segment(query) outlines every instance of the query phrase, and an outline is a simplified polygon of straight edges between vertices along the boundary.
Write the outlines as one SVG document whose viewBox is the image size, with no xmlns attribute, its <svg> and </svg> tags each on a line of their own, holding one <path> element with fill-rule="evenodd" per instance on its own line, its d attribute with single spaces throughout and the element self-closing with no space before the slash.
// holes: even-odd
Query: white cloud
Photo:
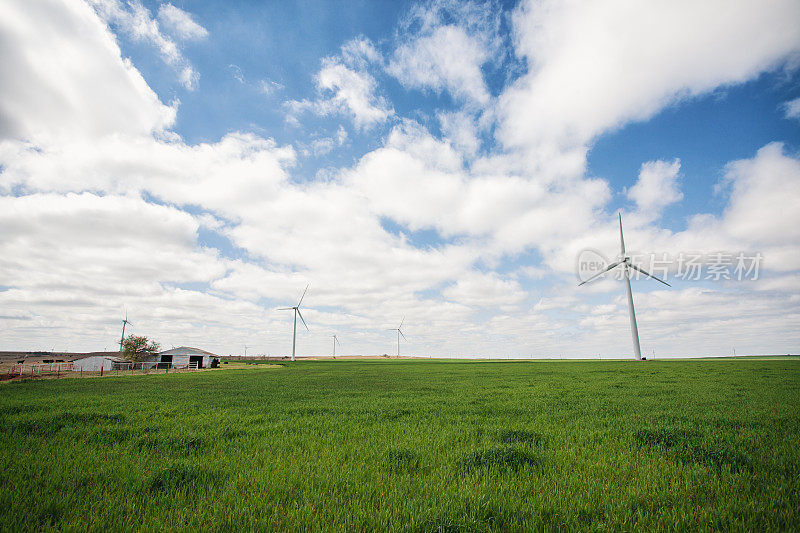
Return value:
<svg viewBox="0 0 800 533">
<path fill-rule="evenodd" d="M 800 4 L 793 0 L 778 0 L 766 3 L 756 0 L 695 2 L 688 0 L 665 2 L 629 2 L 621 0 L 606 2 L 579 1 L 569 2 L 531 0 L 521 4 L 513 16 L 516 52 L 528 62 L 528 72 L 499 98 L 500 136 L 506 146 L 530 149 L 551 145 L 564 148 L 584 145 L 601 133 L 629 122 L 648 119 L 664 107 L 681 99 L 701 95 L 727 84 L 741 83 L 778 66 L 800 53 Z"/>
<path fill-rule="evenodd" d="M 499 21 L 492 5 L 463 2 L 440 1 L 417 7 L 405 23 L 405 32 L 387 67 L 387 72 L 398 79 L 403 85 L 410 88 L 431 89 L 438 92 L 446 90 L 460 100 L 486 105 L 490 97 L 481 69 L 486 62 L 495 57 L 498 50 L 497 30 Z"/>
<path fill-rule="evenodd" d="M 68 192 L 86 190 L 105 191 L 116 194 L 147 192 L 165 201 L 179 205 L 201 205 L 236 221 L 238 209 L 258 205 L 261 197 L 271 195 L 286 178 L 285 167 L 291 166 L 295 158 L 294 149 L 277 146 L 273 141 L 250 134 L 232 133 L 215 143 L 205 143 L 189 146 L 181 142 L 161 142 L 150 137 L 117 135 L 94 139 L 76 139 L 70 142 L 65 140 L 53 145 L 44 145 L 33 151 L 27 144 L 10 142 L 0 145 L 0 164 L 5 168 L 0 177 L 0 190 L 10 190 L 14 187 L 22 187 L 27 190 Z"/>
<path fill-rule="evenodd" d="M 534 173 L 523 176 L 516 174 L 517 168 L 508 172 L 497 164 L 483 164 L 479 159 L 468 172 L 459 153 L 448 143 L 435 139 L 423 127 L 411 122 L 406 122 L 393 129 L 384 147 L 365 155 L 354 169 L 345 173 L 347 180 L 367 198 L 376 212 L 406 225 L 413 230 L 433 228 L 446 237 L 491 238 L 483 254 L 517 253 L 527 248 L 536 247 L 548 250 L 564 239 L 586 230 L 593 221 L 593 211 L 600 208 L 609 198 L 608 186 L 600 180 L 586 180 L 558 185 L 551 183 L 550 177 Z"/>
<path fill-rule="evenodd" d="M 379 63 L 383 60 L 381 54 L 370 40 L 363 36 L 351 40 L 342 45 L 341 50 L 342 61 L 347 65 L 353 68 L 364 69 L 371 63 Z"/>
<path fill-rule="evenodd" d="M 664 208 L 669 205 L 682 199 L 683 195 L 678 186 L 680 167 L 680 161 L 676 159 L 671 162 L 661 161 L 651 161 L 644 163 L 641 167 L 637 183 L 628 190 L 628 198 L 636 203 L 639 214 L 651 220 L 659 218 Z"/>
<path fill-rule="evenodd" d="M 518 303 L 525 298 L 525 294 L 517 281 L 513 279 L 504 279 L 495 272 L 484 273 L 473 271 L 464 274 L 452 285 L 442 291 L 442 295 L 447 299 L 466 306 L 475 307 L 489 307 L 506 306 Z"/>
<path fill-rule="evenodd" d="M 786 155 L 782 143 L 772 143 L 760 149 L 754 158 L 735 161 L 727 165 L 725 180 L 731 187 L 730 199 L 721 220 L 722 228 L 732 241 L 757 246 L 780 249 L 788 246 L 795 258 L 786 266 L 790 268 L 800 268 L 800 158 L 796 155 Z M 775 250 L 776 255 L 784 255 Z"/>
<path fill-rule="evenodd" d="M 439 91 L 446 89 L 459 98 L 475 101 L 482 104 L 486 103 L 489 96 L 480 67 L 489 58 L 489 54 L 477 40 L 473 39 L 461 28 L 450 26 L 435 28 L 431 35 L 416 39 L 412 44 L 400 46 L 386 70 L 407 87 L 416 88 L 429 88 Z"/>
<path fill-rule="evenodd" d="M 0 197 L 0 225 L 6 229 L 0 239 L 0 254 L 7 259 L 2 263 L 3 279 L 15 287 L 48 289 L 69 286 L 77 297 L 89 291 L 98 295 L 108 291 L 125 292 L 126 287 L 175 281 L 204 281 L 223 274 L 225 270 L 213 252 L 196 247 L 197 221 L 189 214 L 174 208 L 147 203 L 140 199 L 84 193 L 60 195 L 47 193 L 13 197 Z M 27 245 L 33 238 L 37 241 L 36 248 Z"/>
<path fill-rule="evenodd" d="M 162 104 L 136 69 L 123 58 L 113 36 L 86 4 L 79 2 L 68 3 L 46 0 L 32 3 L 21 0 L 10 0 L 0 4 L 0 48 L 4 49 L 0 77 L 0 138 L 36 139 L 47 138 L 95 137 L 114 133 L 145 134 L 162 132 L 174 122 L 176 109 Z"/>
<path fill-rule="evenodd" d="M 160 5 L 158 12 L 158 18 L 161 22 L 171 33 L 179 38 L 186 40 L 202 40 L 208 36 L 208 31 L 203 27 L 193 20 L 192 16 L 188 13 L 176 7 L 169 3 Z"/>
<path fill-rule="evenodd" d="M 373 124 L 385 121 L 392 113 L 387 103 L 381 98 L 375 96 L 376 83 L 370 75 L 362 72 L 360 73 L 349 69 L 343 65 L 333 62 L 324 65 L 316 77 L 318 88 L 330 91 L 334 94 L 329 101 L 334 107 L 347 109 L 353 116 L 357 127 L 367 127 Z"/>
<path fill-rule="evenodd" d="M 796 99 L 789 101 L 784 104 L 785 117 L 789 119 L 800 119 L 800 98 L 796 98 Z"/>
<path fill-rule="evenodd" d="M 343 44 L 338 55 L 324 58 L 321 63 L 321 67 L 314 77 L 315 84 L 320 96 L 315 100 L 290 100 L 284 104 L 288 110 L 287 121 L 294 123 L 299 123 L 297 116 L 301 113 L 307 111 L 324 116 L 335 114 L 342 114 L 351 116 L 357 128 L 365 130 L 384 122 L 395 113 L 384 97 L 377 94 L 377 82 L 369 70 L 370 63 L 381 62 L 381 56 L 370 40 L 360 36 Z M 264 89 L 265 95 L 270 91 Z"/>
<path fill-rule="evenodd" d="M 320 115 L 343 114 L 351 116 L 357 128 L 366 129 L 386 121 L 394 112 L 384 98 L 376 94 L 377 84 L 373 76 L 367 72 L 352 70 L 334 58 L 328 58 L 323 61 L 322 67 L 315 77 L 316 86 L 324 95 L 315 101 L 304 100 L 286 102 L 292 115 L 308 110 Z"/>
<path fill-rule="evenodd" d="M 451 142 L 458 150 L 466 155 L 471 156 L 477 153 L 481 146 L 481 142 L 478 136 L 478 128 L 473 116 L 466 112 L 462 111 L 455 112 L 440 112 L 437 116 L 441 125 L 442 132 L 445 138 Z"/>
</svg>

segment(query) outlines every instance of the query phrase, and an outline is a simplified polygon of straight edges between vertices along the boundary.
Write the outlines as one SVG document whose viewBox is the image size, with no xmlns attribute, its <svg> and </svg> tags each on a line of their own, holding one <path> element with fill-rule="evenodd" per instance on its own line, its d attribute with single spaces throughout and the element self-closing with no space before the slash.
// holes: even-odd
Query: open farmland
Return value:
<svg viewBox="0 0 800 533">
<path fill-rule="evenodd" d="M 0 530 L 44 529 L 291 529 L 340 530 L 385 529 L 435 531 L 541 528 L 624 529 L 795 529 L 800 524 L 800 361 L 793 359 L 747 360 L 565 362 L 313 361 L 274 367 L 97 379 L 71 379 L 10 383 L 1 385 Z"/>
</svg>

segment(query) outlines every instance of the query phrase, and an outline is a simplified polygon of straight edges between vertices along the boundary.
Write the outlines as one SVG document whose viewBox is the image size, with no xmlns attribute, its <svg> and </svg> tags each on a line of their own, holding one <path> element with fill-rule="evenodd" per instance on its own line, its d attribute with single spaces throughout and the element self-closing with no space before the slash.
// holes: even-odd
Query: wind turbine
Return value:
<svg viewBox="0 0 800 533">
<path fill-rule="evenodd" d="M 396 328 L 390 328 L 387 330 L 392 331 L 397 331 L 397 352 L 398 358 L 400 355 L 400 337 L 402 336 L 404 340 L 408 340 L 407 339 L 404 335 L 401 330 L 404 321 L 404 317 L 402 317 L 400 325 Z"/>
<path fill-rule="evenodd" d="M 305 295 L 307 291 L 309 285 L 307 285 L 297 305 L 292 307 L 282 308 L 277 309 L 280 310 L 294 310 L 293 342 L 292 347 L 292 355 L 291 360 L 295 361 L 296 335 L 296 321 L 298 314 L 307 330 L 308 330 L 308 327 L 304 320 L 300 311 L 300 306 Z"/>
<path fill-rule="evenodd" d="M 123 348 L 124 336 L 126 325 L 129 324 L 133 325 L 132 323 L 128 321 L 127 316 L 127 311 L 126 309 L 125 317 L 123 320 L 122 337 L 121 335 L 120 346 L 120 352 L 122 352 Z"/>
<path fill-rule="evenodd" d="M 630 258 L 626 255 L 621 218 L 621 213 L 619 213 L 620 240 L 621 246 L 621 259 L 613 263 L 601 272 L 580 283 L 579 286 L 592 281 L 607 272 L 615 268 L 620 265 L 623 265 L 624 277 L 626 285 L 629 314 L 634 351 L 636 360 L 642 360 L 641 354 L 638 330 L 635 313 L 630 281 L 630 269 L 635 270 L 667 286 L 672 286 L 664 281 L 652 275 L 641 268 L 633 264 Z"/>
<path fill-rule="evenodd" d="M 333 357 L 335 360 L 336 349 L 336 345 L 339 344 L 340 345 L 338 338 L 336 334 L 334 334 L 333 336 L 332 334 L 333 342 Z"/>
</svg>

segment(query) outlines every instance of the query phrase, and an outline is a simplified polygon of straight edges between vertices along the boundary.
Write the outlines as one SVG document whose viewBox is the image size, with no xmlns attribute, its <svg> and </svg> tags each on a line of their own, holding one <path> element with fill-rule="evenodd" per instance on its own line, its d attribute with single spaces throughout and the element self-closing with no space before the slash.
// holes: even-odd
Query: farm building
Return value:
<svg viewBox="0 0 800 533">
<path fill-rule="evenodd" d="M 75 360 L 73 364 L 74 371 L 100 371 L 101 369 L 104 371 L 108 371 L 129 366 L 129 362 L 121 357 L 113 356 L 97 355 L 99 356 L 91 356 Z"/>
<path fill-rule="evenodd" d="M 196 348 L 190 347 L 180 347 L 160 352 L 148 358 L 147 361 L 157 363 L 158 366 L 169 366 L 173 368 L 183 368 L 187 367 L 198 368 L 214 368 L 219 366 L 220 358 L 218 355 Z"/>
</svg>

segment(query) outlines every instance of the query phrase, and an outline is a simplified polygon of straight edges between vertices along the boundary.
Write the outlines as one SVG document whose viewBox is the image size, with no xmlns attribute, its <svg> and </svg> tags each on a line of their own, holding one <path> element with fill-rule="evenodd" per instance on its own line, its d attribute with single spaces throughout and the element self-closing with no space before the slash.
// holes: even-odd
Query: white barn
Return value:
<svg viewBox="0 0 800 533">
<path fill-rule="evenodd" d="M 91 356 L 73 361 L 73 371 L 81 371 L 98 372 L 102 370 L 105 371 L 110 371 L 119 368 L 124 368 L 130 365 L 127 361 L 121 357 L 113 356 Z"/>
<path fill-rule="evenodd" d="M 148 358 L 147 361 L 155 363 L 157 367 L 174 368 L 186 368 L 191 366 L 193 368 L 214 368 L 218 366 L 220 362 L 220 356 L 197 348 L 184 346 L 160 352 Z"/>
</svg>

